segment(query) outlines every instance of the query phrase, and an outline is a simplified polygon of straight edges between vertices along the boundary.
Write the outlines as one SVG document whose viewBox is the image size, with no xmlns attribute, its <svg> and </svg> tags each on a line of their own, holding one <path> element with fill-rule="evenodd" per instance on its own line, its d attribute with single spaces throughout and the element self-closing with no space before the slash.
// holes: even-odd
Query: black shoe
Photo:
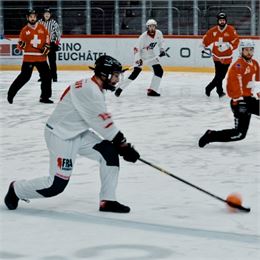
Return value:
<svg viewBox="0 0 260 260">
<path fill-rule="evenodd" d="M 160 94 L 155 91 L 151 89 L 148 89 L 147 94 L 147 96 L 152 96 L 157 97 L 155 96 L 160 96 Z"/>
<path fill-rule="evenodd" d="M 208 144 L 209 142 L 210 144 L 210 135 L 212 132 L 211 130 L 207 130 L 201 138 L 200 137 L 198 144 L 200 148 L 201 146 L 201 148 Z"/>
<path fill-rule="evenodd" d="M 205 88 L 205 92 L 206 96 L 210 97 L 208 96 L 210 96 L 210 92 L 211 92 L 209 89 Z"/>
<path fill-rule="evenodd" d="M 220 98 L 226 95 L 226 94 L 227 93 L 223 92 L 218 94 L 219 95 L 219 99 Z"/>
<path fill-rule="evenodd" d="M 8 94 L 7 99 L 10 104 L 13 104 L 13 99 L 14 97 L 9 95 Z"/>
<path fill-rule="evenodd" d="M 109 212 L 122 213 L 129 213 L 130 211 L 130 207 L 123 205 L 116 201 L 102 200 L 100 203 L 99 211 Z"/>
<path fill-rule="evenodd" d="M 53 80 L 52 78 L 53 82 L 58 82 L 57 78 L 53 78 Z"/>
<path fill-rule="evenodd" d="M 41 82 L 43 80 L 40 78 L 39 77 L 38 82 Z"/>
<path fill-rule="evenodd" d="M 55 103 L 51 100 L 49 99 L 44 99 L 40 98 L 39 102 L 49 104 Z"/>
<path fill-rule="evenodd" d="M 13 183 L 14 185 L 14 181 L 10 183 L 9 189 L 5 197 L 4 201 L 6 205 L 9 210 L 14 210 L 18 207 L 18 203 L 19 199 L 16 195 L 15 193 Z"/>
</svg>

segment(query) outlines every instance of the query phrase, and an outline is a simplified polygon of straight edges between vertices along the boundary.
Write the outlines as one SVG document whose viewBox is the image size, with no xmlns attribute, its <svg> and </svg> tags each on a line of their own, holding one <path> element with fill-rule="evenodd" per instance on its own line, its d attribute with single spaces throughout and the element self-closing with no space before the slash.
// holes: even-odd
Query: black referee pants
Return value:
<svg viewBox="0 0 260 260">
<path fill-rule="evenodd" d="M 58 49 L 58 46 L 53 42 L 51 42 L 50 49 L 50 51 L 48 55 L 49 65 L 50 66 L 51 76 L 53 80 L 57 80 L 57 72 L 56 57 L 56 53 Z"/>
<path fill-rule="evenodd" d="M 49 67 L 46 61 L 42 62 L 23 62 L 21 69 L 21 72 L 15 80 L 10 87 L 8 91 L 8 97 L 9 97 L 13 98 L 22 87 L 30 80 L 33 70 L 34 66 L 35 66 L 40 74 L 41 80 L 42 78 L 41 85 L 41 93 L 40 98 L 45 100 L 50 98 L 52 94 L 51 81 L 51 76 Z"/>
</svg>

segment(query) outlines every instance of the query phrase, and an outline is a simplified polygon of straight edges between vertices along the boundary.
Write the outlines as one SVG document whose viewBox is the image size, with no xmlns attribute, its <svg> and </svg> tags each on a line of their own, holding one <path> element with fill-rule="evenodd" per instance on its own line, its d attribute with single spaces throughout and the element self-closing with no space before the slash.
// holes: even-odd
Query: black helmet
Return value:
<svg viewBox="0 0 260 260">
<path fill-rule="evenodd" d="M 47 13 L 51 13 L 51 10 L 49 8 L 45 8 L 43 12 L 44 13 L 49 12 Z"/>
<path fill-rule="evenodd" d="M 217 19 L 218 20 L 223 19 L 227 20 L 227 15 L 223 12 L 219 12 L 216 17 Z"/>
<path fill-rule="evenodd" d="M 29 9 L 27 12 L 27 16 L 32 15 L 30 14 L 35 14 L 36 15 L 37 14 L 35 10 L 33 9 Z"/>
<path fill-rule="evenodd" d="M 112 57 L 107 55 L 102 55 L 96 60 L 94 69 L 95 75 L 99 76 L 103 76 L 107 79 L 110 79 L 113 73 L 117 73 L 116 72 L 120 73 L 124 72 L 122 70 L 122 66 L 120 62 Z"/>
</svg>

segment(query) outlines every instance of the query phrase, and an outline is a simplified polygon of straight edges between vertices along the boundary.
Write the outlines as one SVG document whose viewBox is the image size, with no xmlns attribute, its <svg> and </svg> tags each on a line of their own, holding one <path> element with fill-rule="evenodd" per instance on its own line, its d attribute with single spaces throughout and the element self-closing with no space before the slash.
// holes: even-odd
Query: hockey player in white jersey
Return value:
<svg viewBox="0 0 260 260">
<path fill-rule="evenodd" d="M 8 192 L 5 198 L 5 203 L 8 209 L 13 210 L 17 208 L 19 200 L 25 200 L 37 198 L 43 198 L 55 196 L 62 192 L 67 185 L 71 176 L 77 154 L 100 162 L 100 177 L 101 181 L 100 200 L 99 210 L 112 212 L 127 213 L 130 211 L 130 207 L 120 204 L 116 199 L 116 190 L 119 172 L 119 154 L 128 162 L 136 162 L 140 156 L 130 143 L 127 143 L 123 134 L 117 128 L 112 119 L 111 114 L 107 112 L 104 93 L 106 89 L 114 89 L 122 72 L 122 66 L 117 60 L 107 55 L 103 55 L 96 60 L 93 77 L 75 82 L 65 90 L 55 110 L 48 120 L 45 129 L 45 138 L 50 155 L 50 161 L 49 176 L 28 180 L 20 180 L 14 181 L 10 184 Z"/>
<path fill-rule="evenodd" d="M 134 66 L 133 71 L 128 78 L 121 82 L 115 92 L 115 96 L 119 96 L 125 88 L 136 79 L 142 70 L 142 66 L 145 64 L 152 68 L 154 73 L 151 83 L 147 91 L 147 96 L 160 96 L 159 91 L 160 84 L 163 74 L 163 69 L 158 58 L 154 50 L 155 47 L 158 46 L 160 52 L 159 57 L 162 57 L 166 55 L 163 45 L 164 45 L 163 35 L 161 31 L 157 29 L 157 22 L 153 19 L 149 19 L 146 24 L 147 29 L 144 33 L 139 36 L 136 46 L 134 48 Z"/>
</svg>

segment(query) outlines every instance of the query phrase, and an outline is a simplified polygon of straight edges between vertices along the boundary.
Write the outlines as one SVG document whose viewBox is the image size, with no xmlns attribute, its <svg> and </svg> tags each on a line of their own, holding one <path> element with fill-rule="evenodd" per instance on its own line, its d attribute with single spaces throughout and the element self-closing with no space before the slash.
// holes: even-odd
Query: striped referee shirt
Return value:
<svg viewBox="0 0 260 260">
<path fill-rule="evenodd" d="M 43 20 L 45 19 L 40 19 L 38 22 L 44 25 L 45 27 L 48 31 L 50 35 L 50 41 L 53 42 L 60 41 L 61 33 L 60 28 L 58 24 L 55 20 L 51 18 L 47 21 Z"/>
</svg>

